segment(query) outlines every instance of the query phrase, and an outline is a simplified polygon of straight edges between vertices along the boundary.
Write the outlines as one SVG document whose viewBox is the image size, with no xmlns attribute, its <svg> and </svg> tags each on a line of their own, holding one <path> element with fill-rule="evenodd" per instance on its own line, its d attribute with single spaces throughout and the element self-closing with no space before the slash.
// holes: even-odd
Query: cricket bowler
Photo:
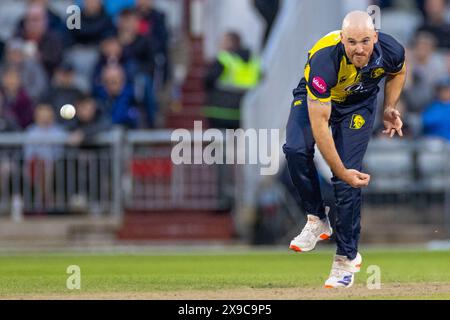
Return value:
<svg viewBox="0 0 450 320">
<path fill-rule="evenodd" d="M 392 138 L 396 134 L 403 136 L 401 115 L 396 108 L 406 77 L 405 49 L 393 37 L 377 31 L 370 16 L 364 11 L 352 11 L 345 16 L 342 25 L 342 30 L 331 32 L 319 40 L 309 52 L 303 76 L 297 88 L 293 92 L 294 96 L 287 125 L 286 142 L 283 147 L 292 180 L 301 198 L 304 209 L 307 214 L 307 222 L 300 234 L 291 241 L 290 249 L 300 252 L 306 252 L 314 249 L 318 241 L 328 239 L 333 233 L 328 217 L 329 207 L 325 207 L 321 193 L 317 171 L 313 161 L 314 147 L 316 143 L 333 174 L 332 182 L 337 206 L 335 231 L 337 247 L 329 277 L 325 283 L 325 288 L 344 288 L 352 286 L 355 273 L 360 271 L 362 258 L 358 250 L 360 231 L 361 205 L 361 188 L 368 186 L 371 177 L 362 171 L 362 162 L 371 135 L 376 113 L 376 105 L 379 82 L 385 77 L 384 107 L 383 120 L 385 128 L 383 132 Z"/>
</svg>

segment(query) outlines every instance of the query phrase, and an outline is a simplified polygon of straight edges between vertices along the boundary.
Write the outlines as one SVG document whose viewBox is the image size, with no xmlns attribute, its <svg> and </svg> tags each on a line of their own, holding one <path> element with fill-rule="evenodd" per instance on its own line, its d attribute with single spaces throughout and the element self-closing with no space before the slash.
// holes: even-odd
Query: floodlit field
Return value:
<svg viewBox="0 0 450 320">
<path fill-rule="evenodd" d="M 0 298 L 5 299 L 271 299 L 450 299 L 450 251 L 384 251 L 362 250 L 363 258 L 362 271 L 358 274 L 354 287 L 346 290 L 323 289 L 322 286 L 328 275 L 333 253 L 329 250 L 306 253 L 296 253 L 282 250 L 264 251 L 229 251 L 218 250 L 217 252 L 112 254 L 39 254 L 6 255 L 0 256 Z M 71 275 L 66 272 L 69 265 L 76 265 L 80 267 L 81 275 L 81 289 L 68 290 L 65 282 Z M 378 265 L 381 271 L 381 289 L 369 290 L 366 285 L 366 280 L 372 275 L 366 272 L 369 265 Z"/>
</svg>

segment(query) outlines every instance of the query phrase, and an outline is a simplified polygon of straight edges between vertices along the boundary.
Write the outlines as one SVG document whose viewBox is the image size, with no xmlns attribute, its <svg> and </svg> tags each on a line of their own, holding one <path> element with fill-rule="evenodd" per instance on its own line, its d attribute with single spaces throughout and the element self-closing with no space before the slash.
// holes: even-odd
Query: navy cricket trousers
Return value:
<svg viewBox="0 0 450 320">
<path fill-rule="evenodd" d="M 306 95 L 302 100 L 301 104 L 296 106 L 292 105 L 286 131 L 286 142 L 283 147 L 292 180 L 302 201 L 303 209 L 309 214 L 316 215 L 325 219 L 324 204 L 320 188 L 318 174 L 313 160 L 315 143 L 309 119 Z M 353 112 L 341 117 L 337 120 L 330 120 L 330 124 L 337 151 L 346 168 L 361 171 L 362 167 L 362 162 L 372 131 L 376 107 L 376 99 L 367 104 L 363 104 Z M 332 181 L 337 208 L 335 232 L 337 247 L 336 254 L 346 256 L 350 259 L 354 259 L 357 253 L 360 233 L 361 207 L 361 189 L 352 187 L 333 175 Z"/>
</svg>

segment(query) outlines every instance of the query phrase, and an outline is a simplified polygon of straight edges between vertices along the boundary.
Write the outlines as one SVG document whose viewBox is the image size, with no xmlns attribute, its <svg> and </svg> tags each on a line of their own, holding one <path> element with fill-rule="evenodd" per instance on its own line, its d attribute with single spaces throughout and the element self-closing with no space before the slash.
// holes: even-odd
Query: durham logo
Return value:
<svg viewBox="0 0 450 320">
<path fill-rule="evenodd" d="M 361 115 L 355 114 L 352 117 L 351 123 L 350 126 L 351 129 L 360 129 L 364 126 L 365 122 L 365 120 Z"/>
</svg>

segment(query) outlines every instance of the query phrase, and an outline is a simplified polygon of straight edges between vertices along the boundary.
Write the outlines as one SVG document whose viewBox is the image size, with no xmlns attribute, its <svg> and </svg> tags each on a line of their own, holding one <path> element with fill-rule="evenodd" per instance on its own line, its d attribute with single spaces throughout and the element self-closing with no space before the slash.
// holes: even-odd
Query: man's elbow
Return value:
<svg viewBox="0 0 450 320">
<path fill-rule="evenodd" d="M 402 78 L 406 77 L 407 71 L 407 66 L 406 62 L 405 62 L 402 68 L 399 72 L 392 74 L 388 74 L 388 80 L 396 78 Z"/>
</svg>

